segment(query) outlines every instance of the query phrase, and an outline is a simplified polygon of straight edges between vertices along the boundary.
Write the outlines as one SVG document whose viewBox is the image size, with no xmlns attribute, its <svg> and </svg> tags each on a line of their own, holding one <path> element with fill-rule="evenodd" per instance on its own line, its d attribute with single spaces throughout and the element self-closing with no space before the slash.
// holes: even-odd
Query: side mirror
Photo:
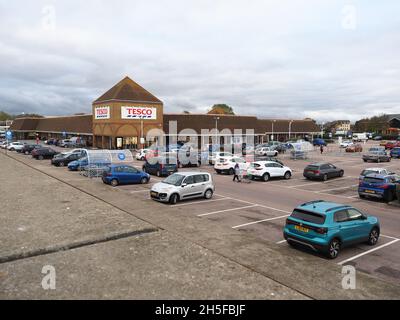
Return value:
<svg viewBox="0 0 400 320">
<path fill-rule="evenodd" d="M 181 186 L 182 188 L 187 186 L 187 183 L 183 183 Z"/>
</svg>

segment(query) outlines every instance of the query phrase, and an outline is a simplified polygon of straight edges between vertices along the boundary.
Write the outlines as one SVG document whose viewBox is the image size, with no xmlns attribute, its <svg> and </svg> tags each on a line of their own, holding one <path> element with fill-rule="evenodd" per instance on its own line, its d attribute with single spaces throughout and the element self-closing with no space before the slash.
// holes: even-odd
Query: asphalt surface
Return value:
<svg viewBox="0 0 400 320">
<path fill-rule="evenodd" d="M 97 179 L 89 179 L 61 168 L 50 167 L 49 161 L 36 161 L 23 155 L 13 153 L 12 157 L 32 167 L 26 170 L 39 170 L 51 176 L 38 179 L 31 179 L 31 172 L 23 175 L 27 180 L 41 180 L 42 192 L 38 192 L 39 201 L 52 203 L 53 194 L 60 184 L 68 184 L 78 194 L 95 197 L 102 204 L 93 204 L 83 199 L 74 202 L 64 190 L 56 203 L 69 200 L 83 213 L 79 220 L 62 220 L 66 230 L 58 229 L 60 233 L 76 228 L 77 239 L 68 237 L 68 232 L 59 239 L 54 235 L 47 237 L 46 232 L 13 238 L 14 230 L 28 225 L 34 231 L 44 224 L 39 222 L 34 227 L 29 225 L 29 214 L 20 221 L 13 222 L 11 217 L 4 218 L 4 237 L 9 243 L 0 246 L 0 257 L 7 257 L 11 261 L 0 264 L 0 273 L 12 275 L 6 280 L 5 298 L 22 298 L 34 294 L 40 297 L 80 297 L 166 298 L 165 293 L 171 290 L 171 298 L 274 298 L 357 299 L 382 297 L 387 298 L 400 298 L 400 268 L 400 231 L 399 207 L 394 204 L 389 205 L 376 201 L 360 200 L 355 192 L 359 174 L 363 168 L 379 166 L 362 162 L 360 155 L 345 154 L 332 147 L 325 156 L 313 153 L 310 160 L 290 160 L 287 155 L 280 156 L 284 163 L 295 171 L 291 180 L 272 180 L 268 182 L 234 183 L 231 176 L 213 174 L 217 189 L 212 201 L 196 200 L 182 202 L 174 207 L 149 200 L 148 190 L 158 178 L 152 177 L 150 184 L 122 186 L 115 188 L 104 185 Z M 138 294 L 125 288 L 120 290 L 112 285 L 90 286 L 80 294 L 71 294 L 71 290 L 65 289 L 57 295 L 44 294 L 35 281 L 26 281 L 26 276 L 34 265 L 42 265 L 46 256 L 62 262 L 67 271 L 71 262 L 85 250 L 95 250 L 89 255 L 106 269 L 117 266 L 126 271 L 126 246 L 130 246 L 129 242 L 160 235 L 167 232 L 166 237 L 182 237 L 198 250 L 209 250 L 213 258 L 204 262 L 207 270 L 214 264 L 214 259 L 225 261 L 225 265 L 221 267 L 222 274 L 231 262 L 248 271 L 250 276 L 258 275 L 269 282 L 264 288 L 272 288 L 268 294 L 258 293 L 256 285 L 254 291 L 245 291 L 248 287 L 215 296 L 200 285 L 206 275 L 198 271 L 190 262 L 192 258 L 185 259 L 191 274 L 199 275 L 199 288 L 188 278 L 185 284 L 200 289 L 189 294 L 183 290 L 161 289 L 153 291 L 145 286 Z M 350 204 L 368 213 L 379 217 L 382 225 L 382 235 L 377 246 L 371 247 L 363 244 L 343 250 L 337 260 L 331 261 L 307 251 L 289 248 L 282 238 L 282 229 L 286 218 L 296 206 L 305 201 L 321 199 Z M 345 170 L 345 177 L 325 182 L 313 182 L 303 179 L 302 170 L 308 162 L 322 159 L 331 162 Z M 339 264 L 353 264 L 359 272 L 357 290 L 345 290 L 341 288 L 341 269 Z M 111 206 L 116 212 L 110 221 L 91 213 L 95 227 L 92 236 L 85 226 L 92 223 L 84 213 L 97 206 Z M 93 264 L 86 263 L 75 271 L 72 284 L 88 281 L 86 274 L 82 270 L 93 268 Z M 31 201 L 32 184 L 24 188 L 19 184 L 20 190 L 9 193 Z M 1 176 L 10 174 L 13 181 L 21 181 L 21 169 L 8 168 Z M 400 160 L 394 160 L 390 163 L 378 165 L 400 172 Z M 72 242 L 81 243 L 82 247 L 63 251 L 58 249 Z M 22 210 L 23 206 L 15 207 L 18 197 L 11 200 L 7 212 Z M 115 255 L 111 266 L 104 253 L 109 245 Z M 177 260 L 167 261 L 177 252 L 173 250 L 162 257 L 173 266 Z M 140 257 L 151 265 L 153 249 L 149 249 L 152 254 Z M 185 252 L 184 248 L 178 250 L 176 239 L 171 239 L 171 244 L 179 252 Z M 128 216 L 130 221 L 124 226 L 124 218 L 119 218 L 119 213 Z M 65 208 L 48 208 L 44 211 L 62 212 Z M 38 249 L 50 246 L 50 251 L 44 255 Z M 212 272 L 216 284 L 220 284 L 219 274 Z M 205 166 L 200 169 L 213 172 L 213 167 Z M 121 228 L 112 229 L 113 223 L 122 224 Z M 46 222 L 48 213 L 38 218 Z M 107 234 L 111 237 L 116 234 L 118 239 L 107 239 Z M 143 163 L 135 161 L 135 165 L 140 168 Z M 59 226 L 56 221 L 48 227 Z M 40 197 L 43 193 L 47 196 L 45 200 Z M 232 273 L 232 280 L 239 275 Z M 152 273 L 154 277 L 162 271 Z M 34 204 L 41 209 L 41 203 Z M 20 258 L 27 253 L 27 259 Z"/>
</svg>

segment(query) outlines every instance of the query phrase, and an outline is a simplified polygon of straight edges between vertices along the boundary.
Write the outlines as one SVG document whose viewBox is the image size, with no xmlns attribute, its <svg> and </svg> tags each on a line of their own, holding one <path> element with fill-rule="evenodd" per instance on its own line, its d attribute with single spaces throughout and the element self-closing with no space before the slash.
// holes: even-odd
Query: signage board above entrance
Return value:
<svg viewBox="0 0 400 320">
<path fill-rule="evenodd" d="M 96 107 L 95 110 L 95 119 L 110 119 L 110 107 L 108 106 L 103 106 L 101 107 Z"/>
<path fill-rule="evenodd" d="M 121 119 L 137 119 L 144 120 L 142 119 L 149 120 L 156 120 L 157 118 L 157 110 L 156 108 L 144 107 L 126 106 L 122 106 L 121 109 Z"/>
</svg>

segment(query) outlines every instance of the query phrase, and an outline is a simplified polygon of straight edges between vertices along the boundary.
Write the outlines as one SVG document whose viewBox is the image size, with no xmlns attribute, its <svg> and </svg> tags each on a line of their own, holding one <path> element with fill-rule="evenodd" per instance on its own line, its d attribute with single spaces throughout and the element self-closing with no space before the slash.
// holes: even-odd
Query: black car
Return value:
<svg viewBox="0 0 400 320">
<path fill-rule="evenodd" d="M 75 161 L 81 158 L 82 156 L 81 154 L 75 153 L 72 153 L 68 154 L 63 154 L 59 156 L 53 157 L 52 161 L 51 159 L 51 164 L 56 166 L 63 167 L 69 164 L 70 162 Z"/>
<path fill-rule="evenodd" d="M 307 179 L 316 179 L 325 181 L 331 178 L 337 177 L 341 177 L 344 175 L 344 171 L 330 163 L 313 163 L 309 165 L 304 169 L 303 176 Z"/>
<path fill-rule="evenodd" d="M 33 144 L 27 144 L 29 145 L 24 145 L 24 147 L 18 152 L 20 152 L 27 155 L 31 154 L 31 153 L 34 149 L 38 149 L 43 147 L 41 145 Z"/>
<path fill-rule="evenodd" d="M 46 148 L 42 147 L 44 148 L 33 149 L 31 153 L 32 157 L 38 160 L 48 159 L 52 159 L 58 152 L 50 148 Z"/>
</svg>

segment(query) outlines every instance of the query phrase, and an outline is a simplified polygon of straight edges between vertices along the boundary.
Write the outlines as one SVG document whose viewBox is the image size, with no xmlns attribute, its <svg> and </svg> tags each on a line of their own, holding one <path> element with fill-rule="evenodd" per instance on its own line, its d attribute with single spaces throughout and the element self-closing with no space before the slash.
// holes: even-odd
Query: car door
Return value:
<svg viewBox="0 0 400 320">
<path fill-rule="evenodd" d="M 139 183 L 141 179 L 141 175 L 139 170 L 133 167 L 127 166 L 126 169 L 128 182 L 131 183 Z"/>
<path fill-rule="evenodd" d="M 365 216 L 359 211 L 353 208 L 348 208 L 350 209 L 346 209 L 349 221 L 353 222 L 352 226 L 350 223 L 351 229 L 352 227 L 351 234 L 351 241 L 360 241 L 364 239 L 367 239 L 371 228 L 369 222 L 364 218 Z"/>
<path fill-rule="evenodd" d="M 273 163 L 273 167 L 274 171 L 276 177 L 283 177 L 285 173 L 285 168 L 281 165 L 278 163 Z"/>
<path fill-rule="evenodd" d="M 194 175 L 190 175 L 185 178 L 182 184 L 180 195 L 182 199 L 192 197 L 196 192 L 196 188 L 195 184 Z"/>
<path fill-rule="evenodd" d="M 345 208 L 344 210 L 340 210 L 335 212 L 334 215 L 334 221 L 338 231 L 343 243 L 347 242 L 351 242 L 353 241 L 355 237 L 354 233 L 355 227 L 355 221 L 349 219 L 348 211 Z"/>
</svg>

